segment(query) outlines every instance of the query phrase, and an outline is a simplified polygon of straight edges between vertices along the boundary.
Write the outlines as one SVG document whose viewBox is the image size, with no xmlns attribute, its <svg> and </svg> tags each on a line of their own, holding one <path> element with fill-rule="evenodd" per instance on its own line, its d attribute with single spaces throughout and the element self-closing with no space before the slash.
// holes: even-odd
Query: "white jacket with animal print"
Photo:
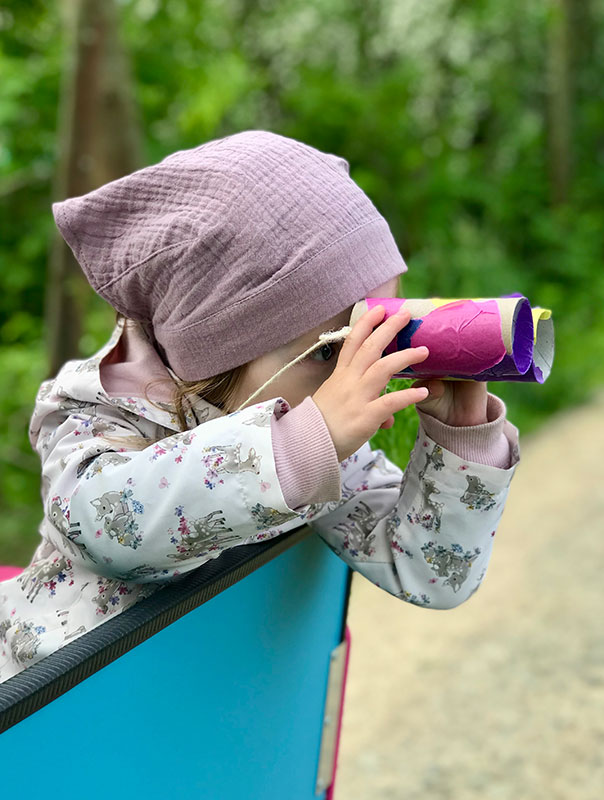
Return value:
<svg viewBox="0 0 604 800">
<path fill-rule="evenodd" d="M 451 608 L 465 601 L 481 584 L 490 556 L 494 533 L 501 516 L 518 457 L 512 433 L 511 467 L 504 469 L 464 460 L 429 437 L 422 424 L 405 473 L 367 443 L 340 465 L 341 493 L 337 499 L 290 509 L 280 485 L 273 448 L 271 419 L 281 419 L 290 409 L 285 399 L 276 398 L 228 415 L 199 398 L 188 418 L 190 429 L 181 433 L 170 405 L 153 405 L 138 397 L 109 398 L 100 381 L 100 362 L 114 349 L 123 331 L 119 323 L 110 341 L 91 359 L 68 362 L 55 378 L 41 384 L 31 422 L 30 441 L 41 457 L 44 516 L 39 529 L 42 539 L 24 573 L 0 585 L 0 683 L 142 599 L 165 583 L 216 557 L 227 548 L 271 538 L 307 522 L 340 558 L 381 588 L 406 601 L 431 608 Z M 142 435 L 155 443 L 137 451 L 127 443 Z"/>
</svg>

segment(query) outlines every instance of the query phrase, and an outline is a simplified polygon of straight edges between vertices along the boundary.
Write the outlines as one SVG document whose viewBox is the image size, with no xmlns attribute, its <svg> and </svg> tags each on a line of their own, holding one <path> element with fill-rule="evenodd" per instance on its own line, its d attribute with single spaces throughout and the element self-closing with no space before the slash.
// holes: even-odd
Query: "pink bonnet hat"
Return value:
<svg viewBox="0 0 604 800">
<path fill-rule="evenodd" d="M 90 192 L 52 205 L 55 221 L 94 290 L 124 316 L 150 324 L 171 368 L 184 381 L 200 380 L 234 368 L 283 345 L 353 305 L 374 288 L 408 270 L 385 220 L 350 176 L 347 160 L 269 131 L 251 130 L 214 140 L 191 149 L 179 151 L 160 161 Z"/>
</svg>

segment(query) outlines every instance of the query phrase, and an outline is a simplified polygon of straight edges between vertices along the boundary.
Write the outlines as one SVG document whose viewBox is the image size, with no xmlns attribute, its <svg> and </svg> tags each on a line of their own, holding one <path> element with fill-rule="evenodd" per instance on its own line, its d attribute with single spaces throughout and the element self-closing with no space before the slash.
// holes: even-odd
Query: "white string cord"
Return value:
<svg viewBox="0 0 604 800">
<path fill-rule="evenodd" d="M 250 396 L 236 411 L 240 411 L 245 407 L 259 394 L 290 367 L 301 361 L 315 350 L 327 344 L 345 339 L 352 330 L 350 326 L 345 326 L 335 331 L 330 331 L 320 334 L 316 343 L 315 343 L 300 355 L 288 363 L 276 373 Z"/>
</svg>

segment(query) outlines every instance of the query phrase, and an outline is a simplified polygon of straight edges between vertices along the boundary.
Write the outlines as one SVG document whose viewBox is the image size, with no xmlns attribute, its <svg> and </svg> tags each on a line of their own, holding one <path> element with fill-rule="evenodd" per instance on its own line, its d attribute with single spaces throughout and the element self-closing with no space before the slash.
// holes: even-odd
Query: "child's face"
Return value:
<svg viewBox="0 0 604 800">
<path fill-rule="evenodd" d="M 287 370 L 251 402 L 256 403 L 282 396 L 292 408 L 302 402 L 307 396 L 311 396 L 332 373 L 336 364 L 338 354 L 343 342 L 336 342 L 317 349 L 302 361 Z M 352 306 L 284 346 L 262 356 L 250 362 L 244 374 L 243 381 L 235 398 L 231 401 L 232 409 L 236 409 L 273 375 L 317 341 L 320 334 L 331 329 L 336 330 L 349 324 Z M 394 278 L 367 294 L 368 297 L 396 297 L 400 278 Z"/>
</svg>

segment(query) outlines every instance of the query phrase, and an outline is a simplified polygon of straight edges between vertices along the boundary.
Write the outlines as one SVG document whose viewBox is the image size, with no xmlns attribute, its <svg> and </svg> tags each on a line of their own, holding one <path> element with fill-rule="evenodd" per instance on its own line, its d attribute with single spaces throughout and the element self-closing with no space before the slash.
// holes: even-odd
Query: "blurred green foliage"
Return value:
<svg viewBox="0 0 604 800">
<path fill-rule="evenodd" d="M 123 40 L 130 56 L 144 133 L 146 163 L 154 163 L 171 152 L 246 128 L 270 129 L 348 158 L 352 175 L 386 217 L 410 269 L 403 282 L 407 296 L 492 296 L 520 291 L 535 305 L 553 308 L 557 335 L 555 370 L 545 385 L 500 384 L 491 386 L 508 404 L 510 418 L 526 433 L 559 408 L 584 401 L 604 378 L 604 271 L 601 267 L 604 241 L 604 106 L 601 101 L 601 65 L 604 60 L 604 8 L 601 0 L 584 0 L 572 21 L 575 45 L 569 67 L 572 90 L 571 149 L 572 177 L 566 202 L 553 204 L 551 164 L 548 160 L 548 109 L 547 74 L 553 6 L 545 0 L 475 0 L 288 0 L 119 0 Z M 36 528 L 40 515 L 38 463 L 28 444 L 26 430 L 37 386 L 45 376 L 43 309 L 47 256 L 53 232 L 51 181 L 57 158 L 57 109 L 65 44 L 58 4 L 37 0 L 0 0 L 0 261 L 0 499 L 3 523 L 0 539 L 0 560 L 26 563 L 37 540 Z M 415 433 L 414 415 L 401 413 L 393 431 L 381 432 L 372 440 L 403 467 Z M 80 350 L 89 354 L 104 342 L 114 322 L 110 309 L 95 300 Z"/>
</svg>

